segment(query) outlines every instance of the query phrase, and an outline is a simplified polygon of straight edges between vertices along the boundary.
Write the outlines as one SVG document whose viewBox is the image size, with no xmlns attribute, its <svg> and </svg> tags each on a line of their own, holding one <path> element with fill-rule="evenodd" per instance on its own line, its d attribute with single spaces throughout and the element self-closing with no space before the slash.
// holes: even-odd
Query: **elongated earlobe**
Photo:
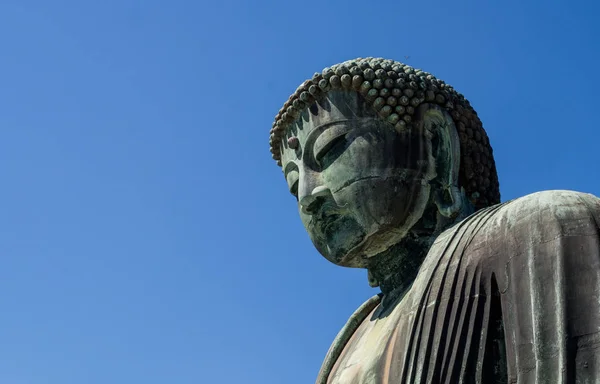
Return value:
<svg viewBox="0 0 600 384">
<path fill-rule="evenodd" d="M 455 218 L 463 210 L 463 192 L 458 186 L 458 173 L 460 165 L 460 144 L 458 134 L 454 123 L 449 113 L 436 105 L 426 104 L 419 107 L 419 115 L 423 123 L 424 133 L 431 151 L 430 157 L 435 166 L 435 176 L 431 182 L 434 192 L 434 201 L 441 215 L 448 218 Z M 433 145 L 434 139 L 437 145 Z"/>
</svg>

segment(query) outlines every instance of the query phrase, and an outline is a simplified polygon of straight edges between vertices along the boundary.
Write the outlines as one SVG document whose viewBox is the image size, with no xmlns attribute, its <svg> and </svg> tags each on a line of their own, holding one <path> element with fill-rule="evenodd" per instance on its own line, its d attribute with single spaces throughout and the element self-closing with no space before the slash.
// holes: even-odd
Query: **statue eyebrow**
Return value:
<svg viewBox="0 0 600 384">
<path fill-rule="evenodd" d="M 365 121 L 369 122 L 373 121 L 373 118 L 369 116 L 369 117 L 356 118 L 350 119 L 341 119 L 328 122 L 317 126 L 310 132 L 306 141 L 309 141 L 312 137 L 312 135 L 316 132 L 320 132 L 319 134 L 323 132 L 324 130 L 329 129 L 330 126 L 337 125 L 337 124 L 350 122 L 357 121 Z"/>
<path fill-rule="evenodd" d="M 338 120 L 332 121 L 316 126 L 310 134 L 318 130 L 327 128 L 332 125 L 335 125 L 341 123 L 353 121 L 355 119 L 340 119 Z"/>
<path fill-rule="evenodd" d="M 341 119 L 332 121 L 316 126 L 308 135 L 304 143 L 310 143 L 309 147 L 312 148 L 320 135 L 331 127 L 343 123 L 352 121 L 352 119 Z"/>
</svg>

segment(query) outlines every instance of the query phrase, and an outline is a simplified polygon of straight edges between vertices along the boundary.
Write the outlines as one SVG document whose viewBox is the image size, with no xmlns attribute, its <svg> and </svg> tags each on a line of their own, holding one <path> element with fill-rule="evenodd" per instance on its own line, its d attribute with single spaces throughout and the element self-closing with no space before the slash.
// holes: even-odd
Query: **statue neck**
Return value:
<svg viewBox="0 0 600 384">
<path fill-rule="evenodd" d="M 379 286 L 385 298 L 391 295 L 395 297 L 404 293 L 412 284 L 417 275 L 420 266 L 436 237 L 430 236 L 419 236 L 412 232 L 399 243 L 389 249 L 374 257 L 368 268 L 370 286 Z"/>
<path fill-rule="evenodd" d="M 386 251 L 381 253 L 373 258 L 368 268 L 369 272 L 369 283 L 374 287 L 378 286 L 385 297 L 394 291 L 403 292 L 407 290 L 417 276 L 417 273 L 434 239 L 430 237 L 417 236 L 413 233 L 409 233 L 403 240 Z"/>
<path fill-rule="evenodd" d="M 471 204 L 463 193 L 460 213 L 455 218 L 448 218 L 441 215 L 435 204 L 431 204 L 423 216 L 407 236 L 398 243 L 387 250 L 373 257 L 367 267 L 369 275 L 369 284 L 374 287 L 379 286 L 384 296 L 383 305 L 405 294 L 414 281 L 421 265 L 437 236 L 450 227 L 466 218 L 474 211 Z"/>
</svg>

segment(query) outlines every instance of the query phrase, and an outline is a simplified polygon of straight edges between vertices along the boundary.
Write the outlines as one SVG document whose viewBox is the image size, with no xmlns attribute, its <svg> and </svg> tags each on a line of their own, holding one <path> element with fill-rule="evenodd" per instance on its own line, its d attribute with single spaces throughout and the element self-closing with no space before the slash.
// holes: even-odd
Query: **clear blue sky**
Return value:
<svg viewBox="0 0 600 384">
<path fill-rule="evenodd" d="M 472 102 L 489 134 L 495 153 L 504 200 L 547 189 L 572 189 L 600 195 L 598 159 L 600 135 L 599 110 L 600 8 L 598 1 L 503 1 L 492 7 L 481 1 L 216 1 L 150 0 L 56 1 L 3 0 L 0 5 L 0 207 L 0 384 L 214 383 L 312 384 L 328 346 L 349 315 L 376 290 L 369 288 L 365 272 L 331 266 L 313 248 L 297 216 L 294 200 L 268 150 L 268 132 L 277 110 L 301 82 L 323 67 L 355 57 L 378 56 L 400 60 L 449 82 Z"/>
</svg>

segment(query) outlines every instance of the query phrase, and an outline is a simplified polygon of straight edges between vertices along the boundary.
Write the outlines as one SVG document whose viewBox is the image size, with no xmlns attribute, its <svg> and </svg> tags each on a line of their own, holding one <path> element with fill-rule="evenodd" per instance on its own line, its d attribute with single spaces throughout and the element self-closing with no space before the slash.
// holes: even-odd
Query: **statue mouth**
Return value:
<svg viewBox="0 0 600 384">
<path fill-rule="evenodd" d="M 319 216 L 317 229 L 323 242 L 327 245 L 328 258 L 336 264 L 341 265 L 352 266 L 360 264 L 358 260 L 354 260 L 357 255 L 355 251 L 357 246 L 361 244 L 365 239 L 365 232 L 351 215 L 344 214 L 338 210 L 326 211 Z"/>
<path fill-rule="evenodd" d="M 335 223 L 344 216 L 341 207 L 339 207 L 333 199 L 328 199 L 321 202 L 321 204 L 313 212 L 310 218 L 310 223 L 313 228 L 322 235 L 326 236 L 332 234 L 332 230 L 335 230 Z"/>
<path fill-rule="evenodd" d="M 306 227 L 314 243 L 321 254 L 327 259 L 337 265 L 345 265 L 344 261 L 348 258 L 356 246 L 362 242 L 366 234 L 362 227 L 347 208 L 339 205 L 332 199 L 324 199 L 311 213 L 306 224 Z"/>
<path fill-rule="evenodd" d="M 336 230 L 336 224 L 343 216 L 339 214 L 334 212 L 326 212 L 321 215 L 320 222 L 321 223 L 319 226 L 322 233 L 327 236 L 330 236 L 334 234 Z"/>
</svg>

